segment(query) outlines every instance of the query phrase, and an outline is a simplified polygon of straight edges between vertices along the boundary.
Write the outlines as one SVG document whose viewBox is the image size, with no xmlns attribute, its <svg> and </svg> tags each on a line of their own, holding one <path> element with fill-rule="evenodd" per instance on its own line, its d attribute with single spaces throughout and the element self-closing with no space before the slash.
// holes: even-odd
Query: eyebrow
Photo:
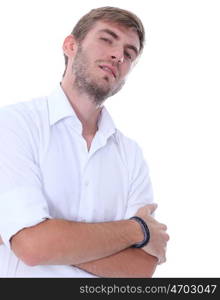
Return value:
<svg viewBox="0 0 220 300">
<path fill-rule="evenodd" d="M 103 29 L 98 32 L 103 32 L 108 34 L 112 36 L 114 39 L 118 40 L 120 39 L 118 35 L 113 31 L 109 29 Z M 129 44 L 126 44 L 125 46 L 130 49 L 134 51 L 137 56 L 138 56 L 139 52 L 137 48 L 133 45 Z"/>
</svg>

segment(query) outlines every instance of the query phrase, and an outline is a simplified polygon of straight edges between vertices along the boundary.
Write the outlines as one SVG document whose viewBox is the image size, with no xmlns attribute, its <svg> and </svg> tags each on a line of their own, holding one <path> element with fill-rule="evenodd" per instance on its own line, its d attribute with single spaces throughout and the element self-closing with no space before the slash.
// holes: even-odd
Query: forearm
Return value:
<svg viewBox="0 0 220 300">
<path fill-rule="evenodd" d="M 106 277 L 111 278 L 109 277 L 117 278 L 122 277 L 126 278 L 130 277 L 134 278 L 138 277 L 139 278 L 143 278 L 152 277 L 157 265 L 157 259 L 153 256 L 152 256 L 141 249 L 129 248 L 113 255 L 94 261 L 77 265 L 79 268 L 96 275 L 100 277 Z"/>
<path fill-rule="evenodd" d="M 67 265 L 74 265 L 97 260 L 104 257 L 112 255 L 129 247 L 133 244 L 141 240 L 139 225 L 136 225 L 132 220 L 125 220 L 112 222 L 94 223 L 88 223 L 74 222 L 57 219 L 53 219 L 51 220 L 47 220 L 37 225 L 22 230 L 15 235 L 11 240 L 12 249 L 19 258 L 29 265 L 58 264 Z"/>
</svg>

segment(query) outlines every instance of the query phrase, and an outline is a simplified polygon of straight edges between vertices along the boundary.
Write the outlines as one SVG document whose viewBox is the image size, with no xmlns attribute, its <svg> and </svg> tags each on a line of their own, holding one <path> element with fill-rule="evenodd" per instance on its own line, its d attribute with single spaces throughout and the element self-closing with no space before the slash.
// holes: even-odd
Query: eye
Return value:
<svg viewBox="0 0 220 300">
<path fill-rule="evenodd" d="M 132 56 L 126 51 L 124 53 L 126 57 L 130 60 L 132 60 Z"/>
<path fill-rule="evenodd" d="M 113 42 L 109 39 L 104 37 L 102 37 L 99 39 L 109 44 L 111 44 Z"/>
</svg>

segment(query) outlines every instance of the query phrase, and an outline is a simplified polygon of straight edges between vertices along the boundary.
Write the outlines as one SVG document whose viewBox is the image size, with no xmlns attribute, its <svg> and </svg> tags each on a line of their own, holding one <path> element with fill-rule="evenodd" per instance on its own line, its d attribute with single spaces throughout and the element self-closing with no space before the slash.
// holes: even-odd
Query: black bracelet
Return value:
<svg viewBox="0 0 220 300">
<path fill-rule="evenodd" d="M 134 216 L 129 219 L 133 219 L 137 221 L 141 226 L 141 228 L 144 234 L 144 240 L 141 242 L 137 243 L 133 245 L 132 246 L 132 247 L 137 248 L 141 248 L 147 244 L 149 242 L 150 238 L 150 233 L 149 229 L 147 225 L 143 219 L 137 216 Z"/>
</svg>

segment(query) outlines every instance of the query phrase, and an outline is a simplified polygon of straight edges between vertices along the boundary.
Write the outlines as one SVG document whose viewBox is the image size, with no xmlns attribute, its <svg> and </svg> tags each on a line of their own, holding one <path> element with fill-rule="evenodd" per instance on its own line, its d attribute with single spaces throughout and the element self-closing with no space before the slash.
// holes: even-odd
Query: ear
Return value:
<svg viewBox="0 0 220 300">
<path fill-rule="evenodd" d="M 76 53 L 77 49 L 77 43 L 74 36 L 71 34 L 69 35 L 68 35 L 65 39 L 63 43 L 63 48 L 62 46 L 64 54 L 69 58 L 73 57 Z"/>
</svg>

